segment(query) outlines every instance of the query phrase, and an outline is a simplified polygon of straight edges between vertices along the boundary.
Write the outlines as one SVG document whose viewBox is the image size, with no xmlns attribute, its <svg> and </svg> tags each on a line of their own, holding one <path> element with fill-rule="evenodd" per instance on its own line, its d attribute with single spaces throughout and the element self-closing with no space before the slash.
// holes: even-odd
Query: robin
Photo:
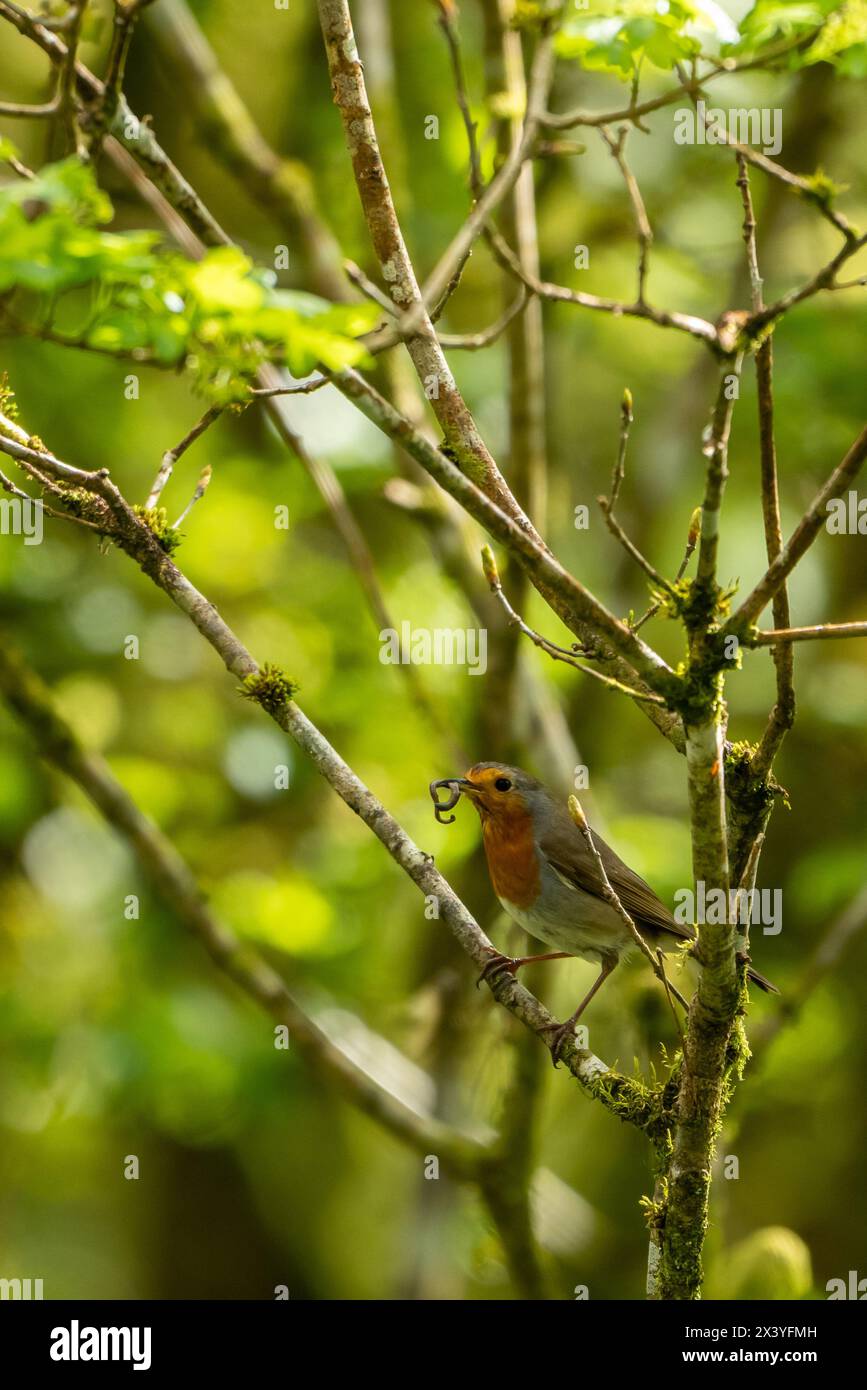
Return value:
<svg viewBox="0 0 867 1390">
<path fill-rule="evenodd" d="M 553 1050 L 554 1064 L 564 1039 L 570 1035 L 587 1005 L 635 941 L 625 921 L 606 898 L 603 878 L 587 841 L 563 804 L 539 781 L 520 769 L 483 761 L 472 767 L 464 778 L 450 779 L 430 785 L 436 803 L 438 786 L 452 788 L 452 799 L 437 809 L 449 810 L 462 794 L 472 802 L 480 816 L 485 851 L 494 893 L 509 916 L 532 936 L 557 949 L 538 955 L 513 958 L 495 952 L 478 981 L 505 972 L 515 976 L 522 965 L 577 956 L 601 963 L 600 974 L 569 1020 L 558 1027 Z M 674 951 L 685 941 L 695 940 L 695 927 L 679 924 L 646 882 L 626 865 L 597 834 L 592 838 L 612 888 L 651 950 Z M 749 966 L 747 977 L 766 992 L 779 993 L 772 983 Z"/>
</svg>

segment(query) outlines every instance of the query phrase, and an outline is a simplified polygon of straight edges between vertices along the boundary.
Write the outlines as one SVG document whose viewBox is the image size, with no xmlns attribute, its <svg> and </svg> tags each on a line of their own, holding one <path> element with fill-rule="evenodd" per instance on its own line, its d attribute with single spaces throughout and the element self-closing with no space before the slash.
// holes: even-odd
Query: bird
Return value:
<svg viewBox="0 0 867 1390">
<path fill-rule="evenodd" d="M 557 1024 L 552 1050 L 555 1067 L 565 1038 L 571 1035 L 584 1010 L 620 961 L 637 944 L 628 924 L 606 896 L 606 884 L 588 840 L 567 809 L 539 780 L 517 767 L 491 762 L 478 762 L 461 778 L 444 779 L 430 786 L 436 804 L 439 786 L 449 786 L 454 798 L 437 809 L 449 810 L 463 794 L 474 806 L 480 818 L 485 851 L 492 887 L 506 913 L 530 935 L 555 949 L 542 954 L 512 958 L 494 950 L 477 983 L 503 972 L 515 976 L 521 967 L 539 961 L 579 957 L 600 963 L 600 975 L 565 1024 Z M 674 951 L 697 937 L 693 925 L 678 923 L 650 886 L 621 859 L 595 831 L 591 838 L 612 888 L 653 953 Z M 747 977 L 765 992 L 779 993 L 778 988 L 748 964 Z M 669 985 L 686 1009 L 687 1002 Z"/>
</svg>

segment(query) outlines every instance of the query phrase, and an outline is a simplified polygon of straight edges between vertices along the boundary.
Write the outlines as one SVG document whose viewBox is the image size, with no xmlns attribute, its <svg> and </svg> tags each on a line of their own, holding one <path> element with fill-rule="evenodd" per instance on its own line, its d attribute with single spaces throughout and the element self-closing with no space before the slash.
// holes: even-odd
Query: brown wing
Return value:
<svg viewBox="0 0 867 1390">
<path fill-rule="evenodd" d="M 669 910 L 640 876 L 630 869 L 595 831 L 593 837 L 610 883 L 624 907 L 639 927 L 666 932 L 683 939 L 693 939 L 693 928 L 675 922 Z M 541 851 L 553 869 L 562 877 L 584 891 L 599 897 L 604 897 L 604 884 L 596 863 L 581 832 L 569 818 L 565 817 L 550 828 L 539 840 Z"/>
</svg>

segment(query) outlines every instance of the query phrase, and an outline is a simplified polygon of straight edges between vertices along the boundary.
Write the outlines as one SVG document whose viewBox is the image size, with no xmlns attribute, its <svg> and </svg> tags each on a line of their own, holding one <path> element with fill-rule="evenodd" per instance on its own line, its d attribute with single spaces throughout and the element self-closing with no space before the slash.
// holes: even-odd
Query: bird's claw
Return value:
<svg viewBox="0 0 867 1390">
<path fill-rule="evenodd" d="M 476 987 L 479 988 L 482 982 L 490 979 L 500 974 L 508 973 L 514 977 L 521 963 L 519 959 L 508 957 L 498 952 L 493 952 L 490 960 L 486 963 L 476 981 Z"/>
<path fill-rule="evenodd" d="M 553 1033 L 553 1038 L 549 1045 L 554 1068 L 556 1069 L 561 1059 L 561 1051 L 566 1041 L 570 1037 L 574 1039 L 575 1022 L 571 1019 L 564 1023 L 554 1023 L 543 1025 L 540 1031 L 546 1033 Z"/>
</svg>

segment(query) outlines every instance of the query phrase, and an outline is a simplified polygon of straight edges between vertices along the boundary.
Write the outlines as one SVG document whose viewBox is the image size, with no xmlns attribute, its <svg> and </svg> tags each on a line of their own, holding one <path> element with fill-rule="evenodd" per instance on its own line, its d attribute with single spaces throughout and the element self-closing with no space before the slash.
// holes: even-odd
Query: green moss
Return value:
<svg viewBox="0 0 867 1390">
<path fill-rule="evenodd" d="M 666 1078 L 654 1088 L 654 1106 L 652 1119 L 645 1128 L 654 1150 L 654 1196 L 643 1195 L 639 1200 L 639 1205 L 643 1212 L 649 1229 L 658 1233 L 658 1244 L 662 1246 L 662 1234 L 666 1226 L 669 1197 L 670 1193 L 668 1172 L 673 1154 L 673 1134 L 683 1055 L 679 1051 L 674 1054 Z M 664 1061 L 668 1064 L 668 1058 L 664 1055 Z"/>
<path fill-rule="evenodd" d="M 653 600 L 659 603 L 664 616 L 682 620 L 689 631 L 704 631 L 712 629 L 729 615 L 732 597 L 736 591 L 737 585 L 726 587 L 713 582 L 703 583 L 691 577 L 685 577 L 673 582 L 670 589 L 651 589 Z"/>
<path fill-rule="evenodd" d="M 741 741 L 728 746 L 725 758 L 725 782 L 727 794 L 741 815 L 760 823 L 769 815 L 775 799 L 781 796 L 788 805 L 786 791 L 771 774 L 764 778 L 754 774 L 752 762 L 757 746 L 746 741 Z"/>
<path fill-rule="evenodd" d="M 689 600 L 693 582 L 692 578 L 683 578 L 672 583 L 671 590 L 651 588 L 651 596 L 654 602 L 659 604 L 661 616 L 676 619 L 682 618 L 686 606 Z"/>
<path fill-rule="evenodd" d="M 273 716 L 278 715 L 294 697 L 298 689 L 298 684 L 288 678 L 280 668 L 266 663 L 260 670 L 247 676 L 239 688 L 239 693 L 245 698 L 255 701 L 268 713 Z"/>
<path fill-rule="evenodd" d="M 658 1103 L 658 1087 L 650 1086 L 639 1077 L 631 1078 L 613 1071 L 606 1071 L 588 1083 L 586 1089 L 620 1119 L 643 1130 L 655 1121 Z"/>
<path fill-rule="evenodd" d="M 669 707 L 681 715 L 685 724 L 694 726 L 708 722 L 719 713 L 722 699 L 721 673 L 739 668 L 742 658 L 739 643 L 731 650 L 730 636 L 720 627 L 729 612 L 734 587 L 724 588 L 715 584 L 699 586 L 693 579 L 683 579 L 674 586 L 674 592 L 654 591 L 653 596 L 667 616 L 681 620 L 690 634 L 700 634 L 700 640 L 691 645 L 691 655 L 677 667 L 678 681 L 668 696 Z"/>
<path fill-rule="evenodd" d="M 631 1077 L 610 1070 L 593 1079 L 585 1088 L 620 1120 L 633 1125 L 647 1135 L 655 1150 L 659 1164 L 663 1165 L 670 1152 L 681 1059 L 678 1051 L 665 1079 L 648 1081 L 638 1075 Z"/>
<path fill-rule="evenodd" d="M 12 421 L 17 421 L 19 414 L 14 392 L 9 384 L 8 373 L 4 371 L 0 377 L 0 412 Z"/>
<path fill-rule="evenodd" d="M 94 495 L 86 489 L 78 487 L 68 487 L 62 489 L 62 500 L 65 507 L 72 515 L 89 520 L 104 520 L 104 507 Z"/>
<path fill-rule="evenodd" d="M 669 1189 L 667 1178 L 661 1177 L 658 1181 L 659 1196 L 650 1197 L 645 1195 L 639 1199 L 639 1206 L 643 1212 L 649 1230 L 660 1232 L 664 1229 L 668 1203 Z"/>
<path fill-rule="evenodd" d="M 798 190 L 805 199 L 824 208 L 829 208 L 837 196 L 846 191 L 849 185 L 837 184 L 820 166 L 813 174 L 804 178 L 804 186 Z"/>
<path fill-rule="evenodd" d="M 745 1028 L 743 1013 L 739 1012 L 732 1029 L 726 1052 L 726 1078 L 732 1088 L 734 1080 L 743 1080 L 746 1067 L 752 1056 Z M 742 994 L 742 1007 L 746 1002 L 746 962 L 743 963 L 741 976 Z M 730 1098 L 726 1095 L 726 1101 Z"/>
<path fill-rule="evenodd" d="M 722 684 L 719 664 L 715 654 L 711 654 L 699 660 L 694 659 L 678 667 L 680 682 L 678 690 L 669 698 L 670 707 L 680 714 L 686 726 L 697 726 L 710 722 L 720 714 L 722 703 Z"/>
<path fill-rule="evenodd" d="M 701 1252 L 707 1229 L 706 1199 L 707 1189 L 703 1177 L 684 1172 L 677 1177 L 677 1200 L 680 1208 L 702 1213 L 701 1217 L 684 1227 L 673 1227 L 671 1222 L 666 1223 L 662 1262 L 660 1266 L 659 1297 L 664 1300 L 700 1297 L 703 1274 Z"/>
<path fill-rule="evenodd" d="M 182 535 L 177 529 L 168 523 L 167 513 L 165 507 L 147 508 L 137 504 L 133 507 L 134 513 L 141 519 L 155 537 L 166 554 L 171 554 L 178 548 L 182 540 Z"/>
<path fill-rule="evenodd" d="M 762 344 L 773 335 L 776 325 L 776 321 L 771 321 L 748 333 L 747 338 L 749 349 L 755 353 Z"/>
</svg>

